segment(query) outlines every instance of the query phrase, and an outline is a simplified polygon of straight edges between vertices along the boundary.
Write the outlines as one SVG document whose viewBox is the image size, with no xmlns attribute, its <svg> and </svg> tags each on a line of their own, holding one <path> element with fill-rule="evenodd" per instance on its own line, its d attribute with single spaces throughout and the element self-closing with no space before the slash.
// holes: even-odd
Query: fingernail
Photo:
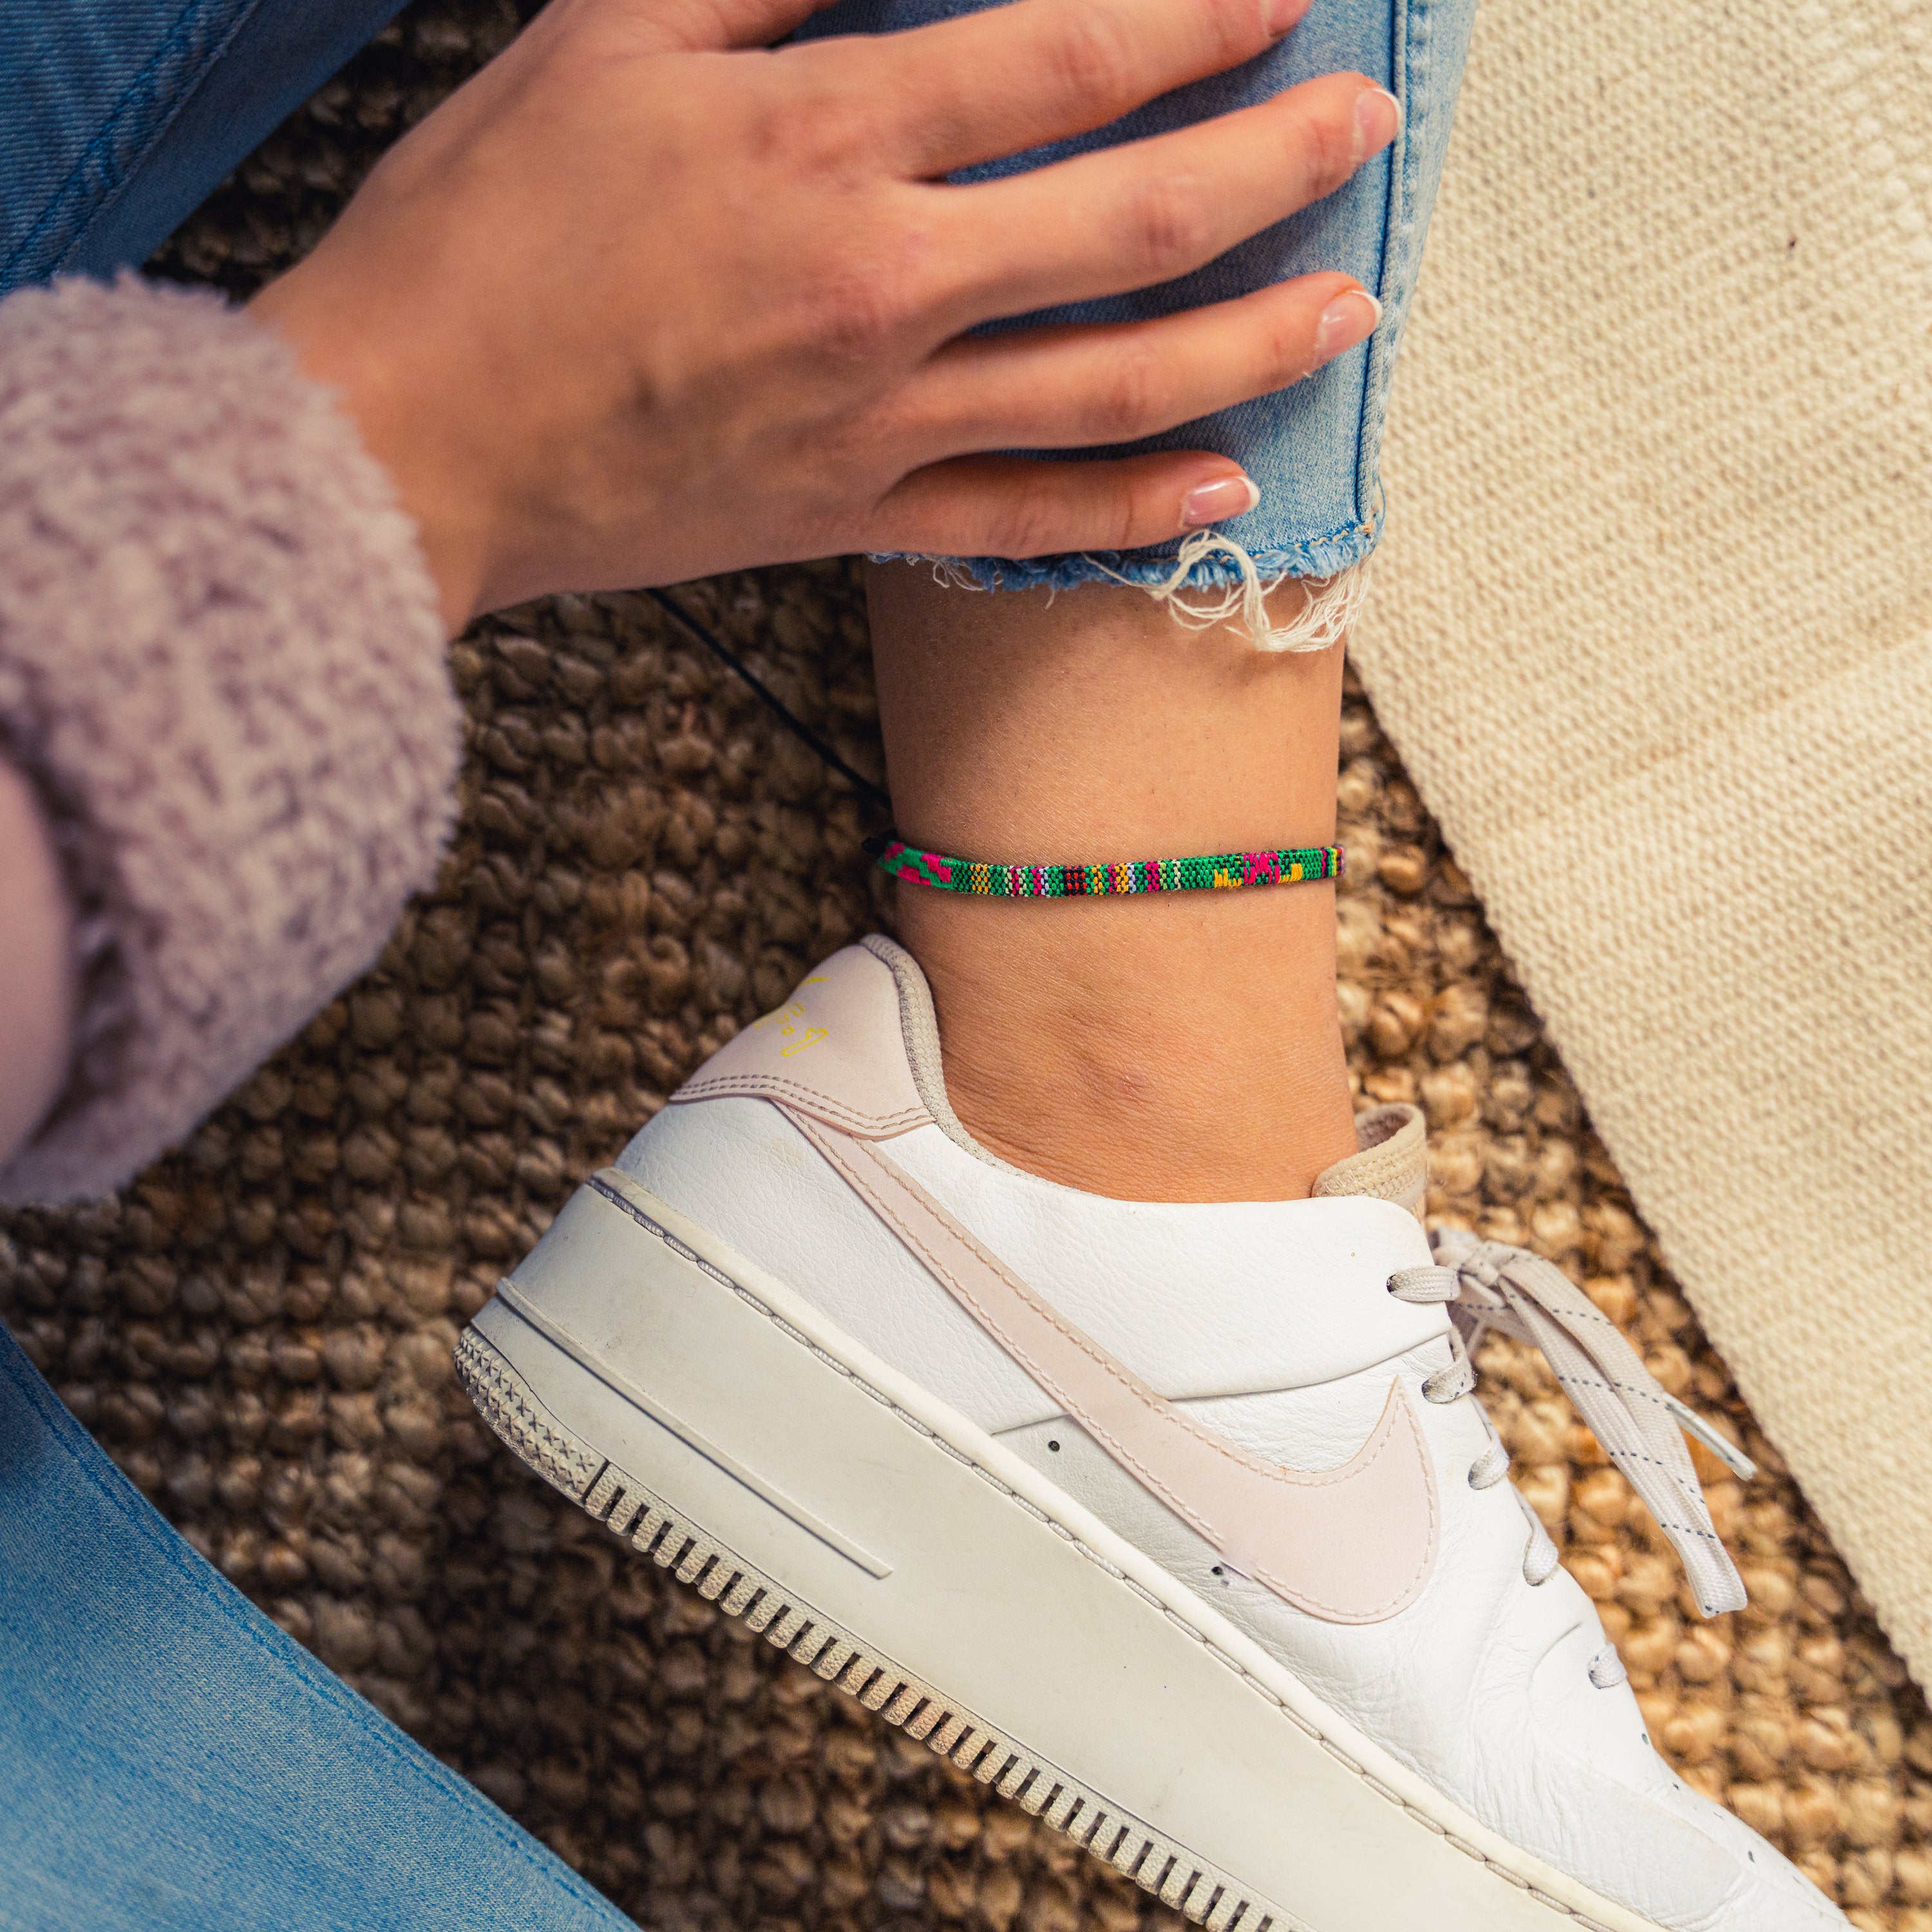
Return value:
<svg viewBox="0 0 1932 1932">
<path fill-rule="evenodd" d="M 1355 106 L 1355 115 L 1363 156 L 1376 153 L 1394 141 L 1402 132 L 1405 118 L 1401 102 L 1389 91 L 1378 87 L 1366 89 L 1358 96 Z"/>
<path fill-rule="evenodd" d="M 1252 479 L 1243 474 L 1202 484 L 1190 492 L 1184 502 L 1180 526 L 1183 530 L 1198 529 L 1242 515 L 1254 508 L 1260 500 L 1260 491 Z"/>
<path fill-rule="evenodd" d="M 1318 363 L 1324 363 L 1367 338 L 1379 324 L 1383 309 L 1378 300 L 1364 290 L 1357 289 L 1334 298 L 1323 310 L 1318 322 L 1315 345 Z"/>
</svg>

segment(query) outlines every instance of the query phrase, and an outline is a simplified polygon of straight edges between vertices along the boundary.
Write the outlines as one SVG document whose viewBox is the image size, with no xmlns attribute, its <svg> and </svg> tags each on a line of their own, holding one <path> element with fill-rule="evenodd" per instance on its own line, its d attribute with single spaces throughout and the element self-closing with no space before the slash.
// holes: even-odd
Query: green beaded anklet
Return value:
<svg viewBox="0 0 1932 1932">
<path fill-rule="evenodd" d="M 1050 898 L 1204 890 L 1232 890 L 1338 878 L 1343 868 L 1344 850 L 1339 846 L 1227 853 L 1183 858 L 1092 864 L 1007 865 L 968 860 L 913 848 L 893 834 L 866 842 L 864 848 L 888 874 L 941 890 L 984 896 Z"/>
</svg>

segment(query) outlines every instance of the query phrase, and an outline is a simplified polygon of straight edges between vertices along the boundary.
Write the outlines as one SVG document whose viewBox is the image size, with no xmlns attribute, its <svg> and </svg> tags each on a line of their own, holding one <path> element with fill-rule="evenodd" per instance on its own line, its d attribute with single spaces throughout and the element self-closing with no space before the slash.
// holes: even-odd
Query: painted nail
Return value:
<svg viewBox="0 0 1932 1932">
<path fill-rule="evenodd" d="M 1361 154 L 1364 157 L 1378 152 L 1395 140 L 1402 133 L 1406 118 L 1401 102 L 1389 91 L 1378 87 L 1366 89 L 1358 97 L 1354 110 Z"/>
<path fill-rule="evenodd" d="M 1198 529 L 1246 514 L 1261 500 L 1258 488 L 1244 474 L 1199 485 L 1186 496 L 1183 506 L 1180 526 L 1183 530 Z"/>
<path fill-rule="evenodd" d="M 1315 344 L 1318 366 L 1369 338 L 1379 324 L 1383 309 L 1378 300 L 1364 290 L 1358 289 L 1335 298 L 1324 308 L 1318 321 Z"/>
</svg>

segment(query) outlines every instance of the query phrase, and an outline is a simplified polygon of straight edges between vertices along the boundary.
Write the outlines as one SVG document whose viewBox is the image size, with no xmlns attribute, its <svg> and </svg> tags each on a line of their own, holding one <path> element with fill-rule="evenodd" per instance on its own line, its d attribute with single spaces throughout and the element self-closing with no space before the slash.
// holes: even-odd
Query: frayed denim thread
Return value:
<svg viewBox="0 0 1932 1932">
<path fill-rule="evenodd" d="M 870 561 L 935 564 L 983 590 L 1067 590 L 1088 583 L 1126 583 L 1148 587 L 1163 584 L 1173 573 L 1181 540 L 1176 539 L 1156 549 L 1070 554 L 1019 560 L 989 557 L 957 558 L 905 553 L 874 554 Z M 1291 546 L 1246 551 L 1260 574 L 1267 578 L 1328 579 L 1361 563 L 1373 552 L 1381 533 L 1380 520 Z M 1232 557 L 1220 554 L 1202 558 L 1190 572 L 1186 586 L 1205 590 L 1228 587 L 1241 581 L 1244 574 Z"/>
</svg>

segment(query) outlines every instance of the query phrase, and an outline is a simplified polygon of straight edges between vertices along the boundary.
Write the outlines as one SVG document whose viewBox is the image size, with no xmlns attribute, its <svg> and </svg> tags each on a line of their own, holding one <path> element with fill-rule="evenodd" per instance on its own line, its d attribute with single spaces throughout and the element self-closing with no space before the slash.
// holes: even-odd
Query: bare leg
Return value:
<svg viewBox="0 0 1932 1932">
<path fill-rule="evenodd" d="M 900 932 L 933 985 L 952 1103 L 974 1134 L 1018 1166 L 1071 1186 L 1126 1198 L 1198 1201 L 1294 1198 L 1355 1144 L 1334 996 L 1334 899 L 1332 884 L 1052 902 L 980 899 L 904 884 L 899 891 Z M 901 832 L 912 842 L 960 856 L 1022 862 L 1163 857 L 1333 841 L 1342 652 L 1267 655 L 1228 630 L 1190 633 L 1138 591 L 1091 586 L 1066 592 L 982 594 L 941 589 L 914 566 L 874 566 L 869 581 L 878 684 L 892 791 Z"/>
</svg>

